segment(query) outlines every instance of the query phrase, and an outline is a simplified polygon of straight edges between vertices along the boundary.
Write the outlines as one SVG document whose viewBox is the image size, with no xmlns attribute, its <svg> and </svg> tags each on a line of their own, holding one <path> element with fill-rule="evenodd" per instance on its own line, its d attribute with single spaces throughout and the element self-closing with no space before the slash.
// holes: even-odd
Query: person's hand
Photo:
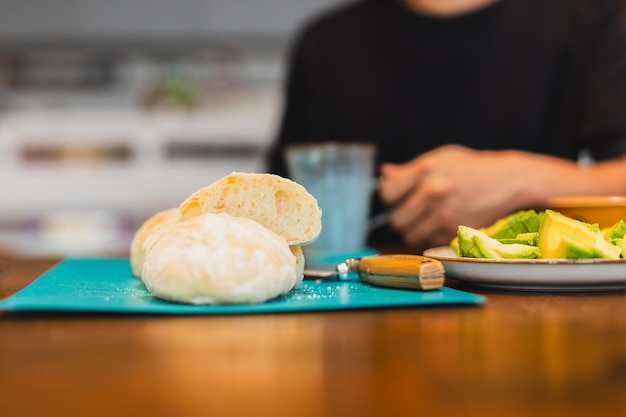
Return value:
<svg viewBox="0 0 626 417">
<path fill-rule="evenodd" d="M 429 247 L 448 244 L 455 235 L 459 225 L 479 227 L 487 226 L 497 219 L 518 209 L 533 207 L 540 208 L 546 205 L 551 190 L 559 190 L 558 181 L 568 181 L 562 175 L 571 175 L 580 169 L 574 162 L 517 151 L 477 151 L 457 145 L 446 145 L 424 154 L 405 164 L 382 164 L 381 169 L 382 179 L 380 189 L 381 198 L 387 204 L 394 207 L 390 221 L 392 227 L 402 235 L 407 245 L 422 250 Z"/>
</svg>

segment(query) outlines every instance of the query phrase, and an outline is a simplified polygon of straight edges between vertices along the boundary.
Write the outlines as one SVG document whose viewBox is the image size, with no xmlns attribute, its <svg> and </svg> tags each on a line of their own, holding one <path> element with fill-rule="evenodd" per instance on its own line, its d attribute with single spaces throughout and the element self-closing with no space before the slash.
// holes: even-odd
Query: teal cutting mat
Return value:
<svg viewBox="0 0 626 417">
<path fill-rule="evenodd" d="M 287 295 L 264 303 L 231 305 L 201 306 L 173 303 L 160 300 L 151 295 L 140 280 L 132 276 L 129 259 L 117 258 L 70 258 L 59 263 L 16 294 L 0 301 L 0 309 L 10 311 L 57 311 L 158 314 L 239 314 L 272 313 L 370 308 L 479 303 L 485 301 L 484 297 L 445 287 L 438 290 L 423 292 L 377 287 L 366 284 L 353 277 L 347 281 L 332 280 L 324 281 L 305 280 L 302 284 Z"/>
</svg>

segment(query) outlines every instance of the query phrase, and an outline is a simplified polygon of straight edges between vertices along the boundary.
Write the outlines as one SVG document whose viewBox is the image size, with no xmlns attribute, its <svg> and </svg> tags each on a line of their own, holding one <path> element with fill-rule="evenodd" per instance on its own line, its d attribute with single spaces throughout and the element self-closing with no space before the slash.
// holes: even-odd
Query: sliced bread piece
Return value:
<svg viewBox="0 0 626 417">
<path fill-rule="evenodd" d="M 291 180 L 276 175 L 263 173 L 233 173 L 197 191 L 184 201 L 180 206 L 181 220 L 186 220 L 204 213 L 225 213 L 238 217 L 245 217 L 256 221 L 263 226 L 284 237 L 290 246 L 300 246 L 313 242 L 320 234 L 322 225 L 321 220 L 322 213 L 315 198 L 301 185 Z"/>
<path fill-rule="evenodd" d="M 297 281 L 295 286 L 298 286 L 302 281 L 304 277 L 305 261 L 305 256 L 303 252 L 302 247 L 298 246 L 291 246 L 290 248 L 293 254 L 296 258 L 296 273 Z"/>
</svg>

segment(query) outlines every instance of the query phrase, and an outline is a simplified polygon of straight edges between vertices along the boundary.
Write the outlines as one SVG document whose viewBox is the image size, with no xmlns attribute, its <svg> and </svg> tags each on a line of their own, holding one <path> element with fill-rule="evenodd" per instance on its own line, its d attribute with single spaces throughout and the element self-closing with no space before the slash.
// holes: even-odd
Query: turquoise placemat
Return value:
<svg viewBox="0 0 626 417">
<path fill-rule="evenodd" d="M 328 255 L 316 255 L 305 253 L 306 257 L 306 268 L 317 269 L 332 270 L 338 264 L 352 258 L 360 258 L 365 256 L 376 255 L 380 253 L 377 250 L 372 248 L 366 248 L 353 252 L 340 253 Z"/>
<path fill-rule="evenodd" d="M 298 287 L 285 296 L 261 304 L 241 304 L 235 305 L 201 306 L 173 303 L 160 300 L 151 295 L 140 280 L 132 276 L 129 259 L 117 258 L 70 258 L 59 263 L 16 294 L 0 301 L 0 309 L 10 311 L 50 311 L 159 314 L 230 314 L 285 313 L 289 312 L 434 305 L 478 303 L 485 301 L 484 297 L 445 287 L 438 290 L 424 292 L 376 287 L 354 280 L 347 281 L 329 280 L 306 280 Z"/>
</svg>

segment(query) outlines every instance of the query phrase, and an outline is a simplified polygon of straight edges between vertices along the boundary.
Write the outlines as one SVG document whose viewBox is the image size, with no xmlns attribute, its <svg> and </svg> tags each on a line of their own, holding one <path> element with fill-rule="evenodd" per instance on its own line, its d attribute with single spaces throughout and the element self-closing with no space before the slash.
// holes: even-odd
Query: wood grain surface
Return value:
<svg viewBox="0 0 626 417">
<path fill-rule="evenodd" d="M 429 307 L 331 312 L 221 316 L 176 316 L 33 313 L 0 313 L 0 415 L 5 417 L 38 416 L 303 416 L 626 416 L 626 293 L 565 295 L 525 293 L 495 293 L 473 290 L 488 297 L 484 305 Z M 0 271 L 0 298 L 8 297 L 29 283 L 57 261 L 52 259 L 10 259 Z"/>
</svg>

